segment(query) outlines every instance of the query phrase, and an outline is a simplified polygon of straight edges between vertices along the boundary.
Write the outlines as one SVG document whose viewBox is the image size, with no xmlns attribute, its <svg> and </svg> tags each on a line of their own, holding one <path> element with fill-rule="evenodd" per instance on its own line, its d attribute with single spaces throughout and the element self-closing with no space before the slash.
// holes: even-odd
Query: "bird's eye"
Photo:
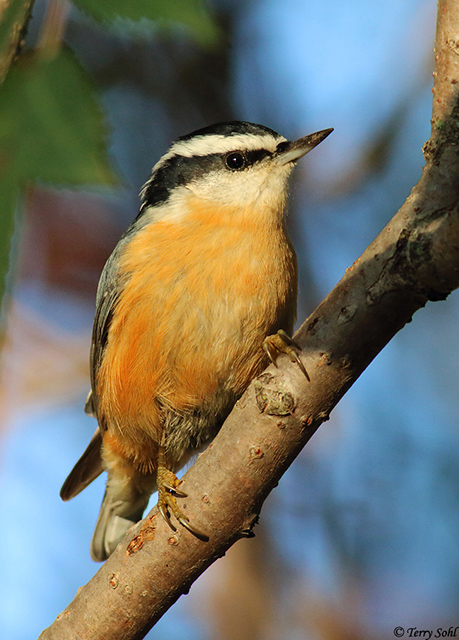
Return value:
<svg viewBox="0 0 459 640">
<path fill-rule="evenodd" d="M 243 154 L 238 152 L 233 152 L 226 155 L 225 161 L 227 168 L 231 170 L 239 170 L 245 167 L 245 162 Z"/>
</svg>

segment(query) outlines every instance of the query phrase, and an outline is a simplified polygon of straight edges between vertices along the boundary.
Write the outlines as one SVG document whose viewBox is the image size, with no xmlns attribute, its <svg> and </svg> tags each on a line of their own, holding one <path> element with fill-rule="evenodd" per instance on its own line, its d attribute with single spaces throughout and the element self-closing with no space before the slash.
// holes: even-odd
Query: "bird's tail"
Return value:
<svg viewBox="0 0 459 640">
<path fill-rule="evenodd" d="M 121 479 L 109 472 L 106 488 L 90 547 L 91 558 L 95 561 L 101 562 L 107 559 L 125 535 L 128 530 L 141 519 L 148 503 L 151 494 L 155 489 L 154 485 L 145 490 L 136 489 L 126 478 Z"/>
<path fill-rule="evenodd" d="M 135 474 L 128 476 L 109 468 L 106 489 L 90 547 L 91 557 L 96 561 L 105 561 L 123 538 L 128 529 L 140 520 L 147 506 L 151 494 L 156 488 L 153 475 L 147 475 Z M 72 470 L 62 487 L 60 494 L 64 501 L 70 500 L 79 493 L 104 471 L 105 464 L 102 459 L 102 434 L 98 427 L 85 451 Z"/>
<path fill-rule="evenodd" d="M 97 428 L 88 446 L 68 476 L 63 485 L 60 492 L 61 500 L 68 501 L 77 495 L 103 472 L 104 469 L 101 455 L 102 437 L 99 427 Z"/>
</svg>

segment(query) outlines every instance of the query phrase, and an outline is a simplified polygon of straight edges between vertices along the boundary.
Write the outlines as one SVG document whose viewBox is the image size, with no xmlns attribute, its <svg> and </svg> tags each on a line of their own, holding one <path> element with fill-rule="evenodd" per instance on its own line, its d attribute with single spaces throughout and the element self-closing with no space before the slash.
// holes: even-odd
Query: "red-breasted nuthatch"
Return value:
<svg viewBox="0 0 459 640">
<path fill-rule="evenodd" d="M 294 250 L 287 235 L 284 219 L 288 177 L 295 162 L 326 138 L 333 129 L 321 131 L 292 142 L 266 127 L 245 122 L 229 122 L 208 127 L 177 139 L 155 166 L 141 193 L 142 203 L 139 213 L 108 259 L 98 286 L 91 352 L 91 390 L 84 409 L 96 417 L 99 425 L 89 445 L 63 485 L 60 496 L 66 501 L 75 496 L 104 470 L 108 472 L 107 485 L 91 546 L 91 555 L 97 562 L 107 558 L 130 527 L 142 517 L 152 491 L 158 489 L 158 507 L 173 529 L 170 514 L 194 534 L 205 539 L 179 507 L 176 498 L 184 495 L 175 474 L 190 457 L 213 439 L 235 403 L 250 383 L 280 351 L 286 351 L 302 366 L 291 338 L 296 311 L 297 285 L 297 264 Z"/>
</svg>

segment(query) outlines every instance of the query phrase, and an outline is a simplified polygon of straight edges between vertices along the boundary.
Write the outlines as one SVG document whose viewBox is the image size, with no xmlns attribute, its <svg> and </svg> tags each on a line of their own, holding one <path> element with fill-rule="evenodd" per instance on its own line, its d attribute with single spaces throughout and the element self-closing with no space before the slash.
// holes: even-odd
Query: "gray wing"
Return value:
<svg viewBox="0 0 459 640">
<path fill-rule="evenodd" d="M 136 233 L 140 231 L 144 226 L 154 221 L 154 215 L 146 216 L 144 204 L 142 205 L 139 214 L 125 232 L 104 266 L 99 282 L 96 297 L 96 310 L 93 329 L 90 357 L 91 390 L 86 401 L 85 408 L 86 413 L 97 417 L 98 401 L 96 387 L 97 374 L 101 364 L 116 303 L 125 283 L 125 279 L 119 275 L 118 269 L 119 259 L 125 247 Z M 100 428 L 104 429 L 103 425 L 99 424 Z"/>
<path fill-rule="evenodd" d="M 73 468 L 63 485 L 60 492 L 60 496 L 62 500 L 67 501 L 74 497 L 78 494 L 102 473 L 103 469 L 101 454 L 102 436 L 99 428 L 97 428 L 87 448 Z"/>
<path fill-rule="evenodd" d="M 113 316 L 115 307 L 122 288 L 121 281 L 118 271 L 118 258 L 127 238 L 123 237 L 109 258 L 102 272 L 97 291 L 96 298 L 96 309 L 92 337 L 90 353 L 90 366 L 91 390 L 85 404 L 85 412 L 97 418 L 98 399 L 96 388 L 97 374 L 101 364 L 105 347 L 107 342 L 109 329 Z M 99 426 L 103 429 L 103 425 Z"/>
<path fill-rule="evenodd" d="M 108 336 L 109 329 L 117 299 L 121 290 L 120 279 L 117 273 L 117 260 L 121 246 L 125 243 L 121 240 L 104 267 L 99 283 L 96 298 L 96 310 L 92 338 L 90 356 L 91 390 L 86 401 L 85 408 L 86 413 L 94 415 L 97 419 L 97 411 L 98 401 L 96 389 L 97 373 L 101 363 Z M 63 500 L 69 500 L 79 493 L 103 472 L 103 466 L 101 456 L 102 434 L 105 426 L 100 423 L 88 446 L 76 464 L 63 484 L 60 495 Z"/>
</svg>

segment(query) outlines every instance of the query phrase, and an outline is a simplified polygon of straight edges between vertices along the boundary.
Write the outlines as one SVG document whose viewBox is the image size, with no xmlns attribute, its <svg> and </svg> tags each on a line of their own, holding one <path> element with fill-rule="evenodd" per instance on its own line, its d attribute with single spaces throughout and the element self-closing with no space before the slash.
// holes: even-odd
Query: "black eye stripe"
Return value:
<svg viewBox="0 0 459 640">
<path fill-rule="evenodd" d="M 266 157 L 272 155 L 272 153 L 266 149 L 257 149 L 246 152 L 247 164 L 251 165 L 256 163 L 260 161 Z"/>
<path fill-rule="evenodd" d="M 226 162 L 228 157 L 238 154 L 243 157 L 243 166 L 238 170 L 246 169 L 267 157 L 274 155 L 271 151 L 264 149 L 246 150 L 236 149 L 230 153 L 211 153 L 201 156 L 189 156 L 173 155 L 152 173 L 144 188 L 142 195 L 142 206 L 139 216 L 148 206 L 155 206 L 166 202 L 175 188 L 187 184 L 193 180 L 199 179 L 213 171 L 222 169 L 222 163 L 233 172 L 239 169 L 229 167 Z"/>
<path fill-rule="evenodd" d="M 228 168 L 234 170 L 240 170 L 248 167 L 260 161 L 266 157 L 272 155 L 272 153 L 266 149 L 257 149 L 246 151 L 238 150 L 225 154 L 225 162 Z"/>
<path fill-rule="evenodd" d="M 277 146 L 276 153 L 281 153 L 287 149 L 289 145 L 289 142 L 287 141 L 282 141 L 284 142 L 280 142 Z"/>
</svg>

